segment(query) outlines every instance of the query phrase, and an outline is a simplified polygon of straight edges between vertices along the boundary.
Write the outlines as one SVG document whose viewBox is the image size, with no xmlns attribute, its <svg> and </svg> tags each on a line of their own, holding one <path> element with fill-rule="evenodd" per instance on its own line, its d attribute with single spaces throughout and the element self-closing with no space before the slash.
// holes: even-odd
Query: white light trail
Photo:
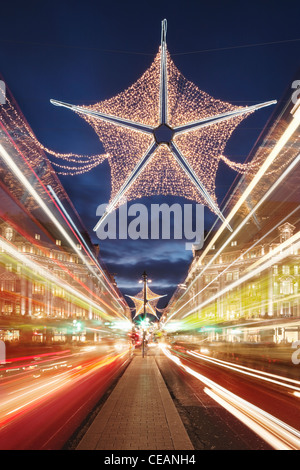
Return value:
<svg viewBox="0 0 300 470">
<path fill-rule="evenodd" d="M 82 253 L 78 248 L 72 239 L 43 200 L 13 160 L 9 154 L 4 147 L 0 143 L 0 154 L 2 158 L 6 164 L 11 170 L 35 200 L 41 208 L 53 223 L 58 229 L 65 239 L 83 262 L 95 276 L 95 273 L 91 266 L 87 261 L 85 257 Z M 117 297 L 113 297 L 121 307 L 123 309 Z"/>
<path fill-rule="evenodd" d="M 45 279 L 52 282 L 56 285 L 58 285 L 74 296 L 84 301 L 87 306 L 90 305 L 94 307 L 100 314 L 104 314 L 110 318 L 112 318 L 103 307 L 96 303 L 88 297 L 83 294 L 65 282 L 61 279 L 52 274 L 42 266 L 21 253 L 11 244 L 6 241 L 0 236 L 0 246 L 3 250 L 11 255 L 15 259 L 25 266 L 26 266 L 34 272 L 39 273 L 37 274 Z"/>
<path fill-rule="evenodd" d="M 93 262 L 95 263 L 95 267 L 100 271 L 103 277 L 106 281 L 107 282 L 107 286 L 105 284 L 102 278 L 97 275 L 88 265 L 89 268 L 97 279 L 99 280 L 104 287 L 113 290 L 114 293 L 117 297 L 117 294 L 113 287 L 110 283 L 102 269 L 102 268 L 92 252 L 91 251 L 86 242 L 77 228 L 75 224 L 70 216 L 64 207 L 60 200 L 51 186 L 48 186 L 48 188 L 53 197 L 76 232 L 81 241 L 80 243 L 84 246 Z M 116 298 L 113 294 L 113 298 L 116 299 Z"/>
<path fill-rule="evenodd" d="M 212 398 L 264 440 L 272 447 L 276 450 L 300 450 L 300 432 L 294 428 L 258 407 L 236 395 L 220 385 L 189 367 L 183 364 L 182 361 L 171 353 L 166 345 L 160 345 L 161 348 L 165 355 L 188 373 L 199 380 L 205 385 L 204 392 Z"/>
<path fill-rule="evenodd" d="M 272 383 L 288 388 L 292 390 L 296 393 L 300 393 L 300 387 L 294 385 L 300 385 L 300 381 L 286 377 L 281 376 L 254 369 L 244 366 L 225 361 L 215 358 L 211 358 L 199 353 L 192 351 L 187 351 L 188 354 L 195 357 L 222 367 L 227 368 L 240 373 Z"/>
<path fill-rule="evenodd" d="M 262 165 L 233 208 L 229 214 L 226 218 L 226 222 L 224 222 L 216 233 L 203 252 L 200 258 L 200 262 L 215 243 L 220 235 L 224 230 L 229 223 L 258 183 L 261 179 L 267 170 L 277 157 L 282 149 L 287 143 L 299 126 L 300 122 L 300 107 L 294 114 L 291 122 L 280 138 L 278 140 L 263 164 Z"/>
<path fill-rule="evenodd" d="M 218 391 L 218 393 L 208 388 L 204 388 L 205 393 L 208 395 L 249 428 L 267 442 L 270 446 L 276 450 L 300 450 L 300 439 L 294 436 L 294 430 L 289 431 L 285 431 L 284 423 L 280 422 L 277 424 L 273 422 L 273 416 L 269 417 L 265 417 L 260 408 L 255 409 L 247 402 L 241 399 L 237 396 L 229 396 L 227 392 Z"/>
<path fill-rule="evenodd" d="M 233 282 L 223 289 L 219 291 L 219 292 L 197 306 L 185 314 L 182 318 L 185 318 L 196 311 L 202 308 L 213 301 L 227 293 L 229 291 L 237 287 L 243 283 L 256 276 L 274 264 L 274 260 L 270 259 L 262 265 L 244 275 L 237 280 Z M 279 253 L 276 258 L 276 261 L 280 261 L 286 257 L 290 256 L 290 250 L 289 248 Z M 300 241 L 294 245 L 295 250 L 300 249 Z M 298 238 L 300 238 L 300 232 L 298 232 Z"/>
<path fill-rule="evenodd" d="M 185 296 L 199 277 L 203 275 L 204 273 L 213 263 L 223 251 L 229 243 L 233 240 L 248 221 L 259 208 L 262 204 L 282 182 L 287 176 L 295 167 L 300 161 L 300 155 L 299 153 L 293 161 L 288 167 L 269 189 L 261 198 L 255 206 L 248 214 L 241 223 L 228 238 L 223 244 L 220 248 L 203 268 L 195 277 L 192 281 L 179 300 Z M 166 321 L 167 322 L 175 315 L 181 311 L 187 305 L 195 299 L 191 298 L 171 315 Z M 239 258 L 234 261 L 221 273 L 217 276 L 214 280 L 218 277 L 223 273 L 231 266 L 237 262 Z M 197 292 L 196 296 L 200 294 L 205 288 Z M 246 251 L 250 251 L 257 242 Z M 292 213 L 299 209 L 297 207 Z M 276 225 L 278 226 L 281 222 Z M 285 220 L 286 218 L 282 219 Z"/>
</svg>

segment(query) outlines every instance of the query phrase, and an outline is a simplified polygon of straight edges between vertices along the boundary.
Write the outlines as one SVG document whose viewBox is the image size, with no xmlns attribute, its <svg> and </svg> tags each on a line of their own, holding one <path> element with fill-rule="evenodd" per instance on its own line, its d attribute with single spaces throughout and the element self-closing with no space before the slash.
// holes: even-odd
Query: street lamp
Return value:
<svg viewBox="0 0 300 470">
<path fill-rule="evenodd" d="M 144 298 L 143 313 L 144 311 L 143 323 L 147 324 L 146 323 L 146 317 L 147 295 L 147 275 L 145 271 L 144 272 L 142 276 L 144 285 Z M 142 356 L 144 359 L 145 351 L 145 339 L 146 331 L 143 327 L 143 333 L 142 352 Z"/>
</svg>

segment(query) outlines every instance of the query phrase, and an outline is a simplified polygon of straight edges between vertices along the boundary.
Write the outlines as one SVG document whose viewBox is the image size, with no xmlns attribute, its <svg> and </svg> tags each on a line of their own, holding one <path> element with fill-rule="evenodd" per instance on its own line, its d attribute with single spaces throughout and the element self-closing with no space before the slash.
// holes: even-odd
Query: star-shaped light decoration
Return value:
<svg viewBox="0 0 300 470">
<path fill-rule="evenodd" d="M 135 305 L 135 314 L 133 319 L 142 314 L 150 314 L 158 318 L 156 312 L 157 308 L 156 307 L 159 299 L 166 296 L 164 295 L 160 295 L 156 294 L 150 290 L 147 283 L 143 288 L 143 290 L 139 292 L 136 296 L 131 296 L 127 295 L 127 297 L 131 298 Z M 145 309 L 143 308 L 145 304 Z"/>
<path fill-rule="evenodd" d="M 272 101 L 246 107 L 237 107 L 212 97 L 184 78 L 173 62 L 167 50 L 166 38 L 167 22 L 163 19 L 161 33 L 161 46 L 153 62 L 140 79 L 125 91 L 112 98 L 93 105 L 84 107 L 51 100 L 54 105 L 66 107 L 82 116 L 95 130 L 104 146 L 111 169 L 112 185 L 111 197 L 105 213 L 93 229 L 96 231 L 109 213 L 116 209 L 126 197 L 127 201 L 145 196 L 160 195 L 169 195 L 182 196 L 206 205 L 224 222 L 225 219 L 218 206 L 215 194 L 215 180 L 220 158 L 230 165 L 230 160 L 223 156 L 226 143 L 237 126 L 245 117 L 256 110 L 277 103 Z M 238 169 L 240 165 L 233 162 L 232 168 Z"/>
</svg>

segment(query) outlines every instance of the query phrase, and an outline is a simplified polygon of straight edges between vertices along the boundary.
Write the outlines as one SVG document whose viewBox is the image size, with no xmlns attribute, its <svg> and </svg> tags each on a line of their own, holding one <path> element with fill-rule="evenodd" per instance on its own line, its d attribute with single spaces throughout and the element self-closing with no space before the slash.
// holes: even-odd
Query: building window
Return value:
<svg viewBox="0 0 300 470">
<path fill-rule="evenodd" d="M 290 306 L 289 302 L 285 302 L 284 304 L 283 302 L 282 308 L 282 312 L 283 316 L 287 317 L 290 316 Z"/>
<path fill-rule="evenodd" d="M 237 241 L 232 241 L 231 244 L 231 246 L 237 246 Z"/>
<path fill-rule="evenodd" d="M 4 289 L 3 289 L 3 285 L 1 286 L 1 290 L 3 290 L 10 292 L 14 292 L 15 290 L 15 282 L 13 281 L 6 280 L 4 283 Z"/>
<path fill-rule="evenodd" d="M 32 292 L 33 294 L 37 294 L 44 295 L 45 293 L 45 288 L 44 284 L 38 283 L 33 283 L 32 286 Z"/>
<path fill-rule="evenodd" d="M 299 274 L 299 270 L 298 266 L 294 266 L 294 275 L 298 275 Z"/>
<path fill-rule="evenodd" d="M 226 280 L 227 282 L 232 281 L 232 273 L 228 272 L 230 273 L 226 273 Z"/>
<path fill-rule="evenodd" d="M 4 309 L 4 313 L 7 314 L 12 314 L 13 310 L 13 307 L 11 302 L 7 301 L 5 301 Z"/>
<path fill-rule="evenodd" d="M 289 295 L 293 293 L 293 285 L 291 279 L 283 279 L 280 284 L 280 294 L 287 295 Z"/>
<path fill-rule="evenodd" d="M 59 246 L 61 246 L 61 240 L 57 239 L 56 241 L 56 245 Z"/>
<path fill-rule="evenodd" d="M 13 229 L 10 227 L 6 227 L 4 233 L 5 238 L 9 241 L 12 241 L 13 237 Z"/>
<path fill-rule="evenodd" d="M 288 275 L 290 274 L 290 270 L 289 266 L 285 265 L 283 265 L 282 268 L 282 274 L 284 275 Z"/>
<path fill-rule="evenodd" d="M 40 234 L 37 234 L 36 232 L 35 237 L 36 240 L 40 240 Z"/>
</svg>

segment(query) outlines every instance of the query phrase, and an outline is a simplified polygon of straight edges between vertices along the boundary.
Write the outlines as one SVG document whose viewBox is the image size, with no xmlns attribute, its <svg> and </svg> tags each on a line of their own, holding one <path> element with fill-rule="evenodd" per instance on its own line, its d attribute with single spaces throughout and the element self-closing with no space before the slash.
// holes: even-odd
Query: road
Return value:
<svg viewBox="0 0 300 470">
<path fill-rule="evenodd" d="M 154 354 L 161 372 L 194 446 L 195 450 L 243 450 L 300 449 L 300 381 L 292 378 L 214 357 L 206 353 L 169 345 L 156 345 L 148 348 L 147 354 Z M 1 400 L 0 405 L 0 450 L 49 450 L 72 449 L 72 442 L 76 442 L 76 436 L 90 422 L 90 418 L 101 405 L 132 357 L 132 351 L 126 343 L 108 345 L 85 346 L 10 359 L 8 363 L 0 367 Z"/>
<path fill-rule="evenodd" d="M 16 358 L 12 359 L 0 368 L 0 383 L 1 391 L 0 414 L 0 450 L 56 450 L 61 449 L 70 437 L 86 418 L 126 366 L 131 355 L 127 345 L 120 344 L 112 347 L 102 346 L 82 347 L 75 350 L 66 349 L 62 351 Z"/>
<path fill-rule="evenodd" d="M 161 371 L 180 412 L 196 449 L 228 449 L 235 450 L 240 449 L 263 450 L 274 449 L 300 449 L 300 434 L 299 430 L 300 416 L 300 381 L 275 374 L 262 372 L 242 365 L 220 360 L 188 349 L 166 346 L 162 346 L 164 357 L 157 358 Z"/>
</svg>

